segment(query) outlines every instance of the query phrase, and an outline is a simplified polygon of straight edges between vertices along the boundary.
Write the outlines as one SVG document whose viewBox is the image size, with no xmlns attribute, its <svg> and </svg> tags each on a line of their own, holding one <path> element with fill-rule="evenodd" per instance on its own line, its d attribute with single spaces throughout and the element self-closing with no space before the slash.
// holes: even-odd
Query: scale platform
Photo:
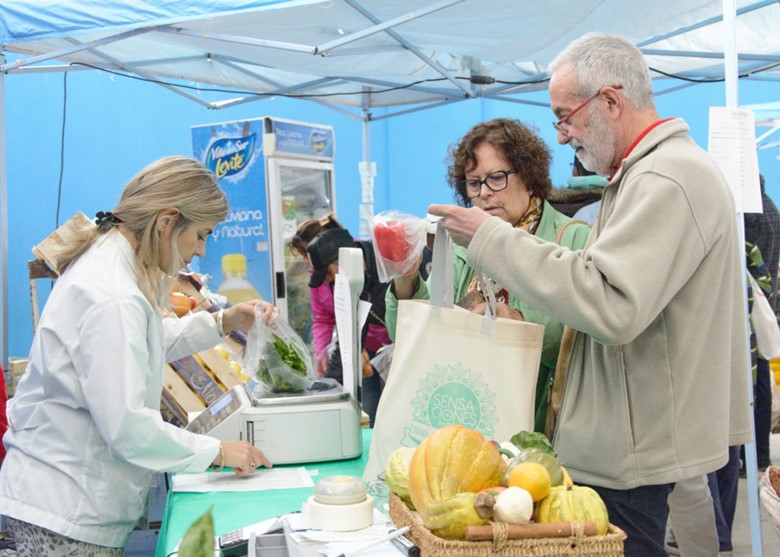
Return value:
<svg viewBox="0 0 780 557">
<path fill-rule="evenodd" d="M 274 393 L 269 391 L 253 396 L 243 384 L 232 387 L 187 425 L 187 431 L 209 435 L 224 441 L 245 440 L 261 449 L 274 465 L 329 461 L 353 458 L 362 455 L 362 437 L 360 427 L 361 412 L 358 404 L 347 390 L 336 382 L 328 385 L 327 380 L 319 380 L 308 390 L 298 393 Z"/>
</svg>

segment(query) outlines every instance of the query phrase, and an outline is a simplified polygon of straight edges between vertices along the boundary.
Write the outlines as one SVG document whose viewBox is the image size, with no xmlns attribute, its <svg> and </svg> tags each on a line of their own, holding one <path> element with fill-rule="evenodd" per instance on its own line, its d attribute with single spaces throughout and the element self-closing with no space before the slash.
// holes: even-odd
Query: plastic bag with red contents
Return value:
<svg viewBox="0 0 780 557">
<path fill-rule="evenodd" d="M 409 274 L 419 265 L 422 252 L 426 244 L 427 220 L 397 210 L 381 212 L 370 219 L 372 239 L 375 252 L 379 278 L 381 282 L 388 282 L 394 278 Z"/>
</svg>

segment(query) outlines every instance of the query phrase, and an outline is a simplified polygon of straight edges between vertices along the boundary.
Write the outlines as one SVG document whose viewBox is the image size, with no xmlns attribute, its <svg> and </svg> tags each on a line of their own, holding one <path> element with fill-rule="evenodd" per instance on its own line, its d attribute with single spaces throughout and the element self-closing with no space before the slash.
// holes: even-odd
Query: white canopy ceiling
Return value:
<svg viewBox="0 0 780 557">
<path fill-rule="evenodd" d="M 173 90 L 213 109 L 273 96 L 302 96 L 366 119 L 372 107 L 389 106 L 389 115 L 425 107 L 481 96 L 527 103 L 521 93 L 545 88 L 547 64 L 569 41 L 590 30 L 623 34 L 642 48 L 658 79 L 670 74 L 688 80 L 723 80 L 722 0 L 548 0 L 543 2 L 524 0 L 172 0 L 161 4 L 147 0 L 4 0 L 0 5 L 0 47 L 20 55 L 0 67 L 4 73 L 101 69 L 170 82 Z M 737 0 L 737 42 L 740 75 L 780 81 L 780 3 L 776 0 Z M 689 83 L 675 80 L 673 88 Z"/>
</svg>

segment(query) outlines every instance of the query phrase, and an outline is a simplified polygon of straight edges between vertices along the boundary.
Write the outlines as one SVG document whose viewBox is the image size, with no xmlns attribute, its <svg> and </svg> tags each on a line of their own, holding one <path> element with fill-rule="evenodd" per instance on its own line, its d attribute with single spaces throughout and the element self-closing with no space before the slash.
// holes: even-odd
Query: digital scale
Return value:
<svg viewBox="0 0 780 557">
<path fill-rule="evenodd" d="M 357 317 L 358 298 L 363 286 L 364 277 L 362 250 L 354 248 L 341 248 L 339 254 L 339 269 L 334 297 L 350 303 L 337 303 L 335 308 L 340 340 L 352 338 L 352 342 L 340 343 L 345 387 L 330 379 L 317 380 L 307 389 L 298 393 L 275 393 L 268 391 L 254 396 L 243 383 L 229 389 L 189 423 L 186 429 L 192 432 L 211 436 L 224 441 L 245 440 L 261 449 L 273 464 L 293 464 L 354 458 L 362 455 L 361 410 L 357 395 L 362 375 L 355 368 L 355 363 L 361 363 L 360 332 L 362 321 Z"/>
</svg>

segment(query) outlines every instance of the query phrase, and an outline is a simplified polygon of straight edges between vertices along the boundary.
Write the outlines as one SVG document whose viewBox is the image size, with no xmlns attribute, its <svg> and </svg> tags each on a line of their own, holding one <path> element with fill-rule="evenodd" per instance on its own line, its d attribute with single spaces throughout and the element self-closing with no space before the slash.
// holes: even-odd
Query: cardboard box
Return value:
<svg viewBox="0 0 780 557">
<path fill-rule="evenodd" d="M 7 394 L 10 399 L 15 393 L 17 384 L 26 370 L 28 362 L 27 358 L 15 357 L 9 357 L 8 364 L 8 369 L 5 370 L 5 375 Z"/>
</svg>

